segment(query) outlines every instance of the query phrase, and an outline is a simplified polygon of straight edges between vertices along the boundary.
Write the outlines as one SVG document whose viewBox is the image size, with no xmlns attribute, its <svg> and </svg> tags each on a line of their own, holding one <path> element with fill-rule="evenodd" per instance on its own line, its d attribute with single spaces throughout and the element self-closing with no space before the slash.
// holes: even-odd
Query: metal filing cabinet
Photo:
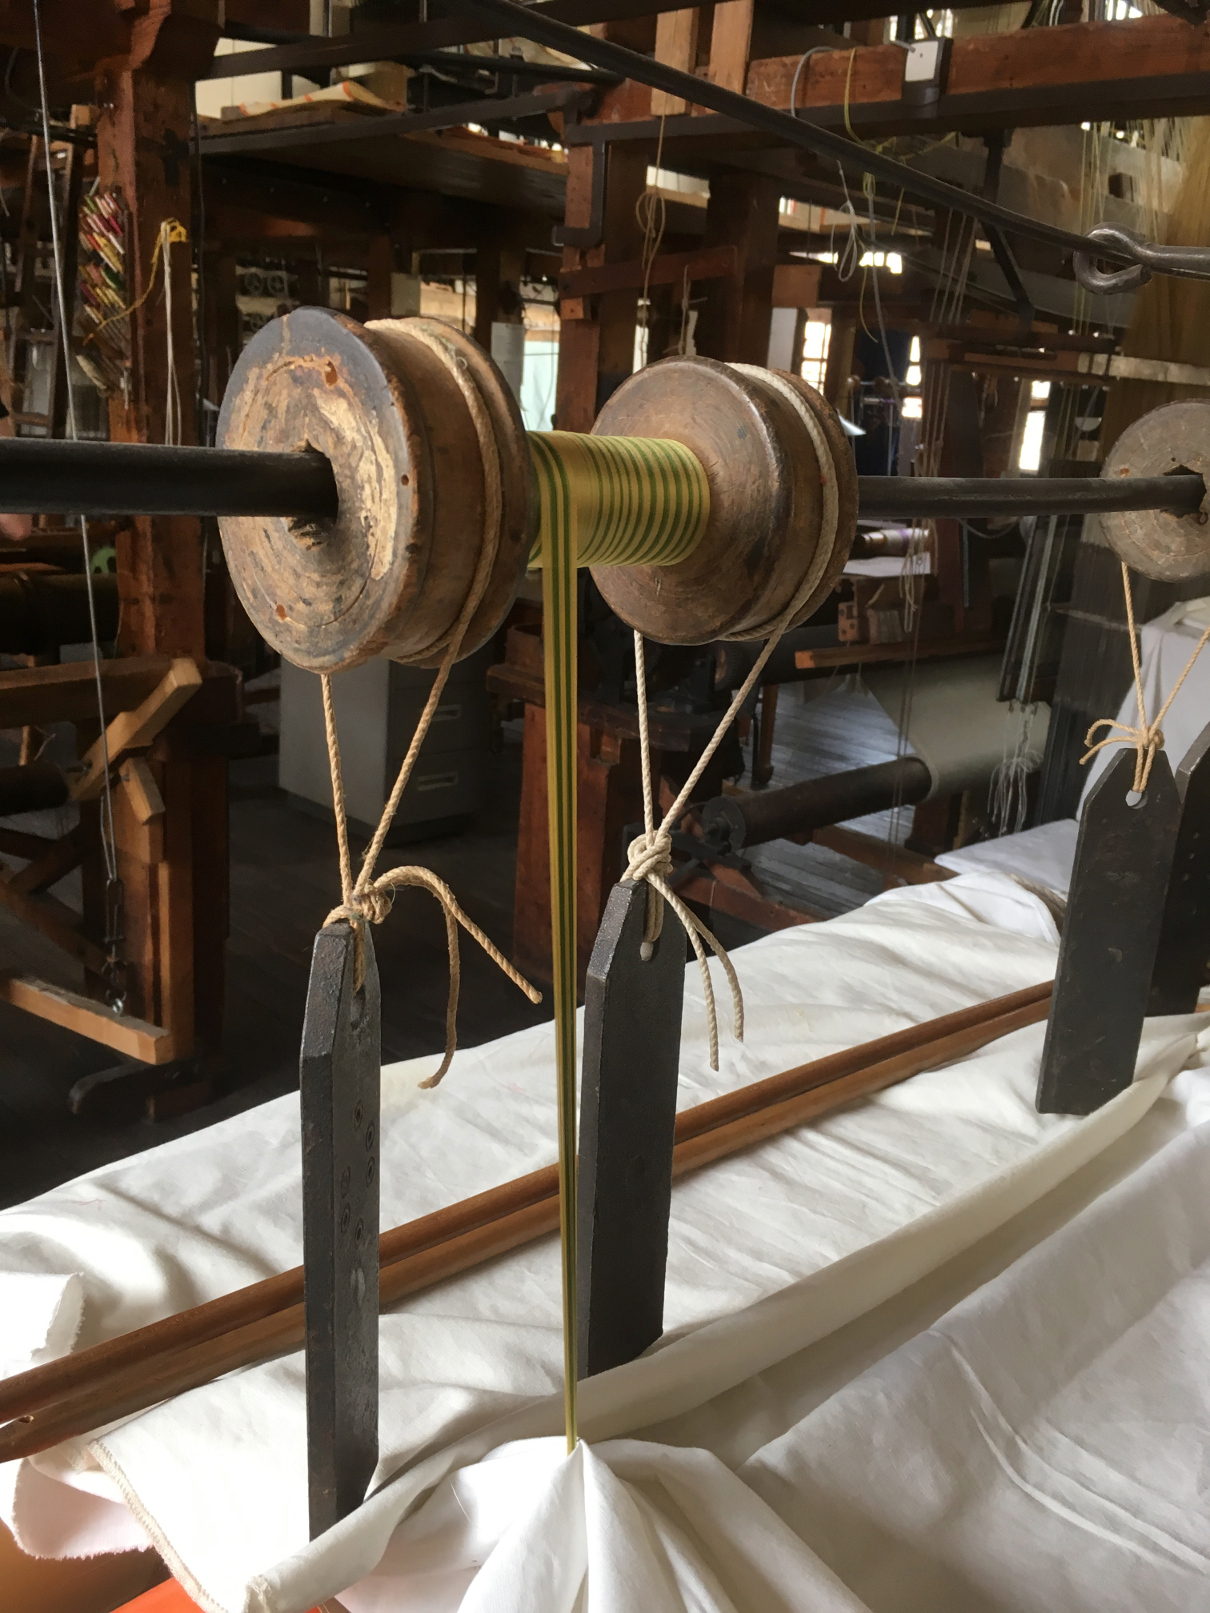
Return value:
<svg viewBox="0 0 1210 1613">
<path fill-rule="evenodd" d="M 482 805 L 490 731 L 490 707 L 484 678 L 492 657 L 490 646 L 454 666 L 398 811 L 387 845 L 455 831 Z M 332 677 L 349 823 L 368 834 L 376 826 L 432 685 L 434 672 L 378 659 Z M 319 677 L 282 661 L 279 783 L 297 805 L 331 816 L 332 798 Z"/>
</svg>

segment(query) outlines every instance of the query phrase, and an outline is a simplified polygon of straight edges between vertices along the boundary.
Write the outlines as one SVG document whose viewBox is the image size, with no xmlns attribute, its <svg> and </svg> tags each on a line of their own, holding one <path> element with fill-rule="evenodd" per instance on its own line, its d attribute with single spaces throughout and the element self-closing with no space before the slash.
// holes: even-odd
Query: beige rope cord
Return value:
<svg viewBox="0 0 1210 1613">
<path fill-rule="evenodd" d="M 343 919 L 351 923 L 360 944 L 366 923 L 381 923 L 390 911 L 399 888 L 425 888 L 443 905 L 451 983 L 447 1001 L 445 1053 L 439 1069 L 420 1086 L 431 1089 L 444 1077 L 456 1049 L 456 1019 L 460 988 L 459 925 L 467 931 L 510 979 L 536 1004 L 542 996 L 511 964 L 488 937 L 462 910 L 449 886 L 429 869 L 414 865 L 396 867 L 375 878 L 374 869 L 471 620 L 485 592 L 499 548 L 503 506 L 501 468 L 491 422 L 476 383 L 460 359 L 433 331 L 415 328 L 409 333 L 429 347 L 454 374 L 479 438 L 485 483 L 485 511 L 483 539 L 469 593 L 452 628 L 424 651 L 426 659 L 439 649 L 444 651 L 433 685 L 355 881 L 349 845 L 346 805 L 330 674 L 321 674 L 325 726 L 339 854 L 342 900 L 325 918 L 324 927 Z M 357 948 L 356 985 L 360 987 L 364 966 L 362 945 Z"/>
<path fill-rule="evenodd" d="M 1137 725 L 1129 725 L 1110 718 L 1099 719 L 1089 727 L 1084 744 L 1089 747 L 1081 760 L 1082 766 L 1105 747 L 1121 744 L 1133 744 L 1137 749 L 1133 791 L 1141 796 L 1145 791 L 1156 754 L 1164 748 L 1165 740 L 1161 725 L 1174 700 L 1210 637 L 1210 625 L 1203 633 L 1183 670 L 1153 721 L 1147 722 L 1144 691 L 1142 686 L 1140 654 L 1128 565 L 1123 561 L 1121 566 L 1139 721 Z M 1093 736 L 1102 727 L 1112 731 L 1094 744 Z"/>
<path fill-rule="evenodd" d="M 693 947 L 702 977 L 708 1024 L 711 1069 L 718 1069 L 718 1031 L 716 1002 L 703 940 L 707 942 L 724 968 L 732 995 L 735 1038 L 743 1041 L 744 1015 L 742 991 L 728 953 L 710 930 L 675 894 L 667 882 L 673 870 L 671 831 L 683 815 L 692 792 L 761 675 L 776 646 L 819 582 L 821 553 L 825 564 L 835 541 L 839 516 L 839 498 L 830 449 L 821 429 L 795 394 L 790 399 L 803 414 L 819 459 L 823 493 L 823 515 L 815 555 L 791 602 L 773 622 L 766 644 L 724 714 L 690 774 L 657 827 L 655 818 L 645 674 L 645 647 L 642 633 L 634 632 L 634 643 L 644 805 L 644 833 L 630 842 L 625 879 L 647 883 L 649 890 L 643 948 L 646 957 L 661 933 L 665 901 L 673 908 Z"/>
</svg>

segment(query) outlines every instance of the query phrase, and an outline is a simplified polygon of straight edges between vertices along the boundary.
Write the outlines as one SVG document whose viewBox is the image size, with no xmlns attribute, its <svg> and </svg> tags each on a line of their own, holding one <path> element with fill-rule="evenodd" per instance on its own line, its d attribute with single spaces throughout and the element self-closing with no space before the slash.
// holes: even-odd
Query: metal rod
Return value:
<svg viewBox="0 0 1210 1613">
<path fill-rule="evenodd" d="M 330 519 L 338 513 L 338 493 L 330 461 L 316 451 L 277 452 L 21 438 L 0 439 L 0 511 L 37 513 L 60 511 L 75 515 L 276 515 L 308 520 Z M 1208 492 L 1201 475 L 1178 474 L 1147 478 L 989 478 L 977 479 L 858 477 L 860 514 L 867 517 L 960 517 L 1143 510 L 1156 509 L 1183 515 L 1198 512 Z"/>
<path fill-rule="evenodd" d="M 1000 515 L 1022 516 L 1027 514 L 1092 513 L 1111 511 L 1163 510 L 1184 516 L 1199 511 L 1207 491 L 1201 475 L 1175 474 L 1167 476 L 1126 478 L 1111 480 L 1096 478 L 946 478 L 859 476 L 859 511 L 863 517 L 970 518 Z"/>
<path fill-rule="evenodd" d="M 23 438 L 0 439 L 0 509 L 13 513 L 62 512 L 90 517 L 109 515 L 274 515 L 316 519 L 333 518 L 338 512 L 338 495 L 331 465 L 323 455 L 311 451 L 276 453 L 208 448 Z"/>
</svg>

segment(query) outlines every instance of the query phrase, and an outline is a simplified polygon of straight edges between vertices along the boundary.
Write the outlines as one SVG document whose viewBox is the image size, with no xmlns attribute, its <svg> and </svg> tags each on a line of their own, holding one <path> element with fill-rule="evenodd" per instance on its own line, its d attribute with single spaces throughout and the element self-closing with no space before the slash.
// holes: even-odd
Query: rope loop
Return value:
<svg viewBox="0 0 1210 1613">
<path fill-rule="evenodd" d="M 1090 726 L 1085 737 L 1086 752 L 1080 760 L 1082 766 L 1105 747 L 1121 744 L 1133 744 L 1137 750 L 1132 792 L 1141 796 L 1146 790 L 1155 757 L 1166 745 L 1161 725 L 1177 695 L 1210 637 L 1210 625 L 1204 631 L 1183 670 L 1153 721 L 1147 721 L 1141 670 L 1141 661 L 1128 564 L 1122 560 L 1121 568 L 1131 652 L 1138 717 L 1138 725 L 1131 725 L 1112 718 L 1099 719 Z M 1106 736 L 1094 743 L 1093 736 L 1101 727 L 1110 730 Z"/>
</svg>

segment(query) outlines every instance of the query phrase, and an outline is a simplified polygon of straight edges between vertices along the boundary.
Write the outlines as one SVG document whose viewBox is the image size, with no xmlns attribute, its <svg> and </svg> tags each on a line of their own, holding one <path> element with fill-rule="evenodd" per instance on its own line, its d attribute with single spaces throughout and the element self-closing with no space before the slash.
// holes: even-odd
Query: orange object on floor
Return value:
<svg viewBox="0 0 1210 1613">
<path fill-rule="evenodd" d="M 114 1613 L 203 1613 L 197 1603 L 191 1599 L 177 1581 L 169 1579 L 119 1608 Z M 311 1613 L 319 1613 L 319 1609 L 313 1609 Z"/>
</svg>

